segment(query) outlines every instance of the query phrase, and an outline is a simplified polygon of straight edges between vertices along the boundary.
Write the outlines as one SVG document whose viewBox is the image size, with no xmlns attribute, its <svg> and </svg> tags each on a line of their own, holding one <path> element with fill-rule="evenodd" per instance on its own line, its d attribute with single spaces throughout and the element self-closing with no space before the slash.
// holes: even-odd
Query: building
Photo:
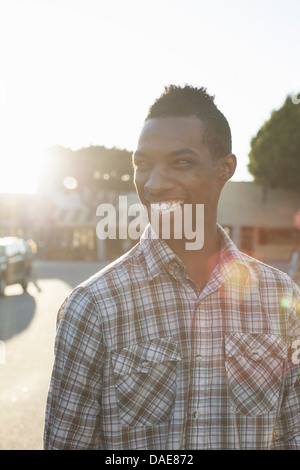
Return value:
<svg viewBox="0 0 300 470">
<path fill-rule="evenodd" d="M 121 228 L 124 234 L 124 226 L 120 228 L 120 219 L 124 223 L 129 222 L 128 207 L 139 202 L 135 192 L 127 193 L 128 203 L 124 213 L 120 218 L 119 191 L 98 191 L 97 196 L 75 190 L 71 191 L 50 191 L 44 194 L 41 192 L 36 195 L 0 195 L 0 236 L 17 235 L 36 240 L 38 247 L 38 256 L 48 259 L 114 260 L 136 244 L 136 240 L 119 239 L 117 231 Z M 241 250 L 267 263 L 289 262 L 293 250 L 298 249 L 300 254 L 300 231 L 295 225 L 295 215 L 300 209 L 300 193 L 280 189 L 272 190 L 252 182 L 239 182 L 229 181 L 224 188 L 219 202 L 218 221 L 227 231 L 233 240 Z M 100 239 L 97 235 L 97 225 L 101 219 L 96 212 L 99 204 L 112 204 L 116 209 L 116 239 Z"/>
<path fill-rule="evenodd" d="M 281 189 L 266 189 L 262 186 L 253 182 L 231 182 L 226 183 L 222 193 L 219 206 L 218 221 L 222 226 L 226 227 L 232 239 L 241 250 L 265 262 L 282 261 L 290 260 L 293 249 L 300 249 L 300 231 L 295 225 L 295 215 L 300 209 L 300 193 Z"/>
</svg>

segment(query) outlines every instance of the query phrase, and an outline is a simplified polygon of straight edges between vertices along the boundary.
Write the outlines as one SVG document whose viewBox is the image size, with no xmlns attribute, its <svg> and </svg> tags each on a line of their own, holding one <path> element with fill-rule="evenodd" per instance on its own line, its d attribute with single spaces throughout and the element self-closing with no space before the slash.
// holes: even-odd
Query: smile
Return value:
<svg viewBox="0 0 300 470">
<path fill-rule="evenodd" d="M 166 215 L 180 208 L 184 201 L 165 201 L 167 202 L 151 203 L 151 212 L 163 215 Z"/>
</svg>

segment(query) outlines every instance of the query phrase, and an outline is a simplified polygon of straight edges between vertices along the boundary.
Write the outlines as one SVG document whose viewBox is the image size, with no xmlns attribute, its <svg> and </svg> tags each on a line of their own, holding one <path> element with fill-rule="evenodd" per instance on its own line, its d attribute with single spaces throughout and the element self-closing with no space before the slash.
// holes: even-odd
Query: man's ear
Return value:
<svg viewBox="0 0 300 470">
<path fill-rule="evenodd" d="M 229 154 L 221 158 L 218 163 L 219 163 L 219 172 L 220 178 L 224 183 L 224 184 L 232 177 L 235 172 L 236 167 L 237 163 L 236 156 L 233 154 Z"/>
</svg>

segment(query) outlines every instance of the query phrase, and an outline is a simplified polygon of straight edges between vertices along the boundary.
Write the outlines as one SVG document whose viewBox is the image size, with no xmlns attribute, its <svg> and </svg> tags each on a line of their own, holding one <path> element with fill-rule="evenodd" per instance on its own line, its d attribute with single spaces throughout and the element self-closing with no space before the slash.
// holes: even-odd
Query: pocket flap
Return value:
<svg viewBox="0 0 300 470">
<path fill-rule="evenodd" d="M 126 375 L 133 371 L 146 372 L 152 365 L 164 362 L 177 361 L 181 361 L 181 356 L 178 347 L 173 338 L 160 338 L 148 342 L 127 347 L 112 353 L 112 364 L 116 375 Z"/>
<path fill-rule="evenodd" d="M 240 356 L 245 356 L 257 360 L 271 356 L 276 356 L 285 359 L 287 351 L 287 347 L 283 340 L 279 336 L 271 334 L 251 334 L 234 332 L 236 333 L 230 333 L 225 335 L 225 351 L 227 357 Z"/>
</svg>

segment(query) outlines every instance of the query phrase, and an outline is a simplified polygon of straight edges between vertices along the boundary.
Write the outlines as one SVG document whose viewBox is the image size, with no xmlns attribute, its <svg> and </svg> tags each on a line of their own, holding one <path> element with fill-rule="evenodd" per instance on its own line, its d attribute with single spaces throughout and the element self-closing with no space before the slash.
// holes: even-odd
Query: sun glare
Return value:
<svg viewBox="0 0 300 470">
<path fill-rule="evenodd" d="M 0 150 L 1 154 L 0 161 L 1 168 L 0 175 L 0 193 L 30 193 L 32 194 L 37 192 L 38 168 L 39 154 L 36 149 L 16 148 L 2 148 Z"/>
<path fill-rule="evenodd" d="M 69 190 L 73 190 L 77 188 L 78 184 L 76 179 L 75 178 L 71 176 L 68 176 L 63 179 L 63 184 L 65 188 Z"/>
</svg>

